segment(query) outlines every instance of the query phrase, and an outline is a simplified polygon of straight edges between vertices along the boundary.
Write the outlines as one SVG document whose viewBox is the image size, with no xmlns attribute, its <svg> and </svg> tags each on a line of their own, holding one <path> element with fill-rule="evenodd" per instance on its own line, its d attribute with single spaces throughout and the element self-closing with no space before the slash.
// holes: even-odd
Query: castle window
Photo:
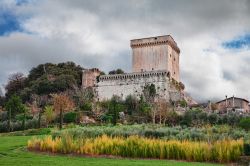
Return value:
<svg viewBox="0 0 250 166">
<path fill-rule="evenodd" d="M 154 70 L 154 68 L 151 69 Z"/>
<path fill-rule="evenodd" d="M 171 59 L 171 55 L 170 53 L 170 57 Z"/>
<path fill-rule="evenodd" d="M 156 40 L 157 40 L 157 37 L 153 38 Z"/>
<path fill-rule="evenodd" d="M 175 62 L 175 57 L 174 60 Z"/>
</svg>

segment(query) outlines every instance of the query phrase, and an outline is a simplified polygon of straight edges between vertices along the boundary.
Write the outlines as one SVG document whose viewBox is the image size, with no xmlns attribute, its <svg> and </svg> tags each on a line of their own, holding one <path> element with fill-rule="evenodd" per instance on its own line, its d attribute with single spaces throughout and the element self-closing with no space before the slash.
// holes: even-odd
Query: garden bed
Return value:
<svg viewBox="0 0 250 166">
<path fill-rule="evenodd" d="M 167 140 L 145 138 L 137 136 L 130 136 L 126 138 L 122 137 L 110 137 L 105 135 L 95 138 L 88 138 L 84 139 L 80 138 L 76 139 L 69 135 L 63 135 L 65 136 L 53 138 L 49 136 L 42 138 L 34 138 L 28 141 L 28 149 L 35 151 L 47 152 L 63 154 L 72 154 L 94 156 L 112 156 L 130 158 L 160 159 L 165 159 L 182 160 L 204 162 L 212 162 L 227 163 L 237 161 L 243 153 L 243 140 L 226 140 L 216 141 L 211 143 L 202 141 L 181 141 L 173 140 L 165 141 Z"/>
</svg>

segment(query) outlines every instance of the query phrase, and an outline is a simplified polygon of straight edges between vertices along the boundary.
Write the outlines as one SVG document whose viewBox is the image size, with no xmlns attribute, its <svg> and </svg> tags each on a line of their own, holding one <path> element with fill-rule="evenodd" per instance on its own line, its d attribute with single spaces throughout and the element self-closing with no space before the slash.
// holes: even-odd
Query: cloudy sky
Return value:
<svg viewBox="0 0 250 166">
<path fill-rule="evenodd" d="M 131 39 L 169 34 L 173 36 L 181 50 L 180 64 L 181 80 L 186 86 L 186 91 L 199 101 L 222 99 L 226 94 L 229 96 L 233 95 L 250 100 L 250 0 L 171 0 L 48 0 L 0 0 L 0 83 L 2 90 L 9 74 L 17 72 L 27 73 L 33 67 L 44 62 L 59 62 L 72 61 L 86 68 L 97 67 L 107 72 L 112 69 L 121 68 L 127 72 L 131 72 L 131 50 L 129 44 Z"/>
</svg>

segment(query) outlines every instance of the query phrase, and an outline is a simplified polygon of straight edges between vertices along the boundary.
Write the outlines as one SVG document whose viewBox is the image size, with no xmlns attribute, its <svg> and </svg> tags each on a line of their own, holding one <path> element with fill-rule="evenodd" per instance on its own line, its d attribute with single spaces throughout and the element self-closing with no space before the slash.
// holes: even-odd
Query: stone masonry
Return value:
<svg viewBox="0 0 250 166">
<path fill-rule="evenodd" d="M 138 98 L 142 95 L 144 87 L 149 84 L 154 84 L 156 89 L 157 98 L 163 99 L 167 101 L 177 101 L 182 99 L 182 93 L 174 86 L 180 82 L 179 75 L 179 55 L 180 51 L 177 45 L 174 40 L 169 34 L 165 36 L 161 36 L 148 38 L 138 39 L 131 40 L 132 56 L 132 60 L 133 72 L 125 74 L 105 75 L 99 76 L 100 73 L 98 69 L 83 70 L 83 74 L 82 83 L 83 88 L 92 87 L 94 88 L 95 96 L 97 100 L 101 101 L 109 99 L 114 95 L 117 95 L 124 99 L 129 95 L 133 95 Z"/>
</svg>

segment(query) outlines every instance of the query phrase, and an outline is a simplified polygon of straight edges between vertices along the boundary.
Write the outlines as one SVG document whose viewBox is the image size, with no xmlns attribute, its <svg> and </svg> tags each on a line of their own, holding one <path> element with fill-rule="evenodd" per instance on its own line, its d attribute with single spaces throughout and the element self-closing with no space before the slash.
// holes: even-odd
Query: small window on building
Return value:
<svg viewBox="0 0 250 166">
<path fill-rule="evenodd" d="M 170 53 L 170 57 L 171 59 L 171 55 Z"/>
<path fill-rule="evenodd" d="M 157 37 L 153 38 L 156 40 L 157 40 Z"/>
<path fill-rule="evenodd" d="M 154 68 L 151 69 L 154 70 Z"/>
<path fill-rule="evenodd" d="M 143 69 L 141 69 L 141 72 L 143 72 Z"/>
<path fill-rule="evenodd" d="M 175 57 L 174 60 L 175 62 Z"/>
<path fill-rule="evenodd" d="M 174 74 L 175 76 L 175 71 Z"/>
</svg>

